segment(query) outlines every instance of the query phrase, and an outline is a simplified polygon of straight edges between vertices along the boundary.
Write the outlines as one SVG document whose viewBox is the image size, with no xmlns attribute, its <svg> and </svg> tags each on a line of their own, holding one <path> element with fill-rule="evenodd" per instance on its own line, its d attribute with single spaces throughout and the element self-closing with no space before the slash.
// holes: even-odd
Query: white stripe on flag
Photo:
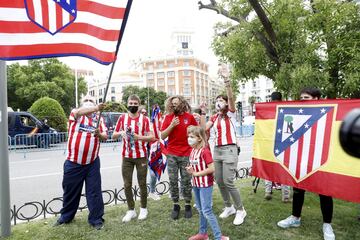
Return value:
<svg viewBox="0 0 360 240">
<path fill-rule="evenodd" d="M 50 32 L 52 33 L 56 32 L 57 27 L 56 10 L 56 5 L 54 1 L 48 1 L 49 7 L 48 5 L 49 12 L 48 10 L 49 27 Z"/>
<path fill-rule="evenodd" d="M 221 145 L 226 145 L 228 144 L 226 136 L 226 132 L 227 130 L 225 121 L 221 121 L 219 118 L 221 117 L 218 117 L 218 121 L 220 121 L 221 126 L 220 130 L 221 128 Z"/>
<path fill-rule="evenodd" d="M 6 34 L 0 33 L 0 45 L 7 45 L 11 46 L 16 45 L 14 46 L 21 45 L 33 45 L 41 43 L 44 44 L 61 44 L 65 43 L 90 45 L 99 50 L 107 52 L 113 52 L 118 41 L 109 41 L 101 40 L 97 38 L 90 35 L 83 34 L 69 33 L 60 33 L 53 35 L 50 39 L 49 33 L 45 32 L 43 33 L 21 34 Z"/>
<path fill-rule="evenodd" d="M 303 147 L 301 163 L 300 172 L 300 178 L 304 177 L 307 173 L 307 169 L 309 158 L 310 143 L 311 137 L 311 129 L 309 129 L 303 136 Z"/>
<path fill-rule="evenodd" d="M 326 118 L 328 114 L 325 114 L 325 115 L 321 117 L 319 121 L 317 122 L 316 141 L 315 145 L 314 158 L 312 169 L 313 170 L 319 168 L 321 164 L 322 153 L 324 141 L 325 128 L 326 122 Z"/>
<path fill-rule="evenodd" d="M 62 26 L 67 25 L 65 24 L 69 23 L 70 19 L 70 15 L 71 16 L 66 10 L 62 9 Z"/>
<path fill-rule="evenodd" d="M 0 21 L 9 21 L 25 22 L 29 21 L 29 19 L 26 13 L 26 10 L 21 8 L 0 8 Z"/>
<path fill-rule="evenodd" d="M 120 30 L 119 25 L 120 27 L 122 23 L 122 19 L 113 19 L 101 16 L 93 13 L 87 12 L 77 11 L 77 16 L 75 22 L 78 23 L 87 23 L 98 27 L 103 29 L 110 30 Z"/>
<path fill-rule="evenodd" d="M 35 16 L 35 21 L 42 24 L 43 26 L 43 20 L 42 9 L 43 11 L 41 4 L 41 0 L 33 0 Z M 25 14 L 27 13 L 25 12 L 24 12 Z"/>
<path fill-rule="evenodd" d="M 298 157 L 298 141 L 297 141 L 291 145 L 290 150 L 289 169 L 291 173 L 295 176 L 296 173 L 296 169 Z"/>
<path fill-rule="evenodd" d="M 281 153 L 277 156 L 277 158 L 282 164 L 284 164 L 284 152 L 283 152 Z"/>
</svg>

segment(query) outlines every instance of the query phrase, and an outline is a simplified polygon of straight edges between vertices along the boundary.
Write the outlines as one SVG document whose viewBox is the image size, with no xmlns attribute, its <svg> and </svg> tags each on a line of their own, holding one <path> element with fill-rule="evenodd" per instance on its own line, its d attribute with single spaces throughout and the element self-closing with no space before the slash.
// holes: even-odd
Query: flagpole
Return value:
<svg viewBox="0 0 360 240">
<path fill-rule="evenodd" d="M 0 210 L 1 218 L 0 222 L 1 226 L 1 236 L 4 237 L 10 236 L 11 232 L 10 202 L 10 194 L 9 171 L 9 165 L 8 142 L 8 125 L 7 102 L 7 95 L 6 62 L 0 60 Z"/>
<path fill-rule="evenodd" d="M 124 14 L 124 16 L 119 34 L 115 54 L 115 59 L 113 63 L 112 64 L 109 76 L 106 87 L 103 99 L 104 104 L 106 101 L 107 94 L 109 87 L 110 83 L 114 68 L 116 60 L 117 55 L 119 50 L 119 46 L 120 46 L 122 38 L 126 25 L 133 0 L 129 0 L 127 3 L 126 10 Z M 100 121 L 98 121 L 97 125 L 97 129 L 99 127 Z M 100 112 L 99 119 L 101 119 L 102 112 Z"/>
</svg>

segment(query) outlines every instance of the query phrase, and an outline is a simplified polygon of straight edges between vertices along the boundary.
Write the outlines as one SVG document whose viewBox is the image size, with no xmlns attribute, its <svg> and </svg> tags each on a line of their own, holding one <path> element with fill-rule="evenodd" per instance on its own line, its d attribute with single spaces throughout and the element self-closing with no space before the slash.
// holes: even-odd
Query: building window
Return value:
<svg viewBox="0 0 360 240">
<path fill-rule="evenodd" d="M 171 63 L 168 63 L 168 68 L 173 68 L 175 66 L 173 62 L 169 62 Z"/>
<path fill-rule="evenodd" d="M 171 97 L 171 95 L 175 95 L 175 89 L 173 88 L 168 88 L 168 93 Z"/>
<path fill-rule="evenodd" d="M 114 95 L 115 91 L 115 87 L 111 87 L 111 93 L 113 93 Z"/>
<path fill-rule="evenodd" d="M 183 90 L 183 94 L 186 96 L 192 95 L 191 94 L 191 88 L 188 86 L 184 86 Z"/>
<path fill-rule="evenodd" d="M 102 103 L 103 102 L 101 97 L 100 99 L 99 97 L 99 103 Z"/>
<path fill-rule="evenodd" d="M 164 72 L 158 72 L 157 74 L 157 78 L 164 78 L 165 76 Z"/>
<path fill-rule="evenodd" d="M 183 66 L 184 64 L 185 67 L 189 67 L 190 66 L 190 62 L 188 60 L 184 60 Z"/>
<path fill-rule="evenodd" d="M 103 93 L 102 89 L 99 89 L 99 95 L 101 96 Z"/>
<path fill-rule="evenodd" d="M 164 80 L 158 80 L 158 86 L 164 86 Z"/>
<path fill-rule="evenodd" d="M 256 88 L 257 85 L 255 80 L 252 81 L 253 87 L 254 88 Z"/>
<path fill-rule="evenodd" d="M 116 97 L 114 96 L 112 96 L 111 99 L 112 102 L 115 102 L 116 101 Z"/>
<path fill-rule="evenodd" d="M 154 74 L 152 73 L 147 73 L 147 78 L 148 80 L 153 79 L 154 79 Z"/>
<path fill-rule="evenodd" d="M 184 85 L 190 85 L 191 83 L 191 79 L 188 78 L 184 78 Z"/>
<path fill-rule="evenodd" d="M 244 89 L 245 89 L 245 83 L 242 83 L 241 88 Z"/>
<path fill-rule="evenodd" d="M 167 77 L 175 77 L 175 72 L 174 71 L 171 71 L 167 72 Z"/>
<path fill-rule="evenodd" d="M 183 76 L 191 76 L 191 72 L 188 70 L 184 70 L 183 72 Z"/>
<path fill-rule="evenodd" d="M 168 85 L 175 85 L 175 80 L 173 79 L 168 79 L 168 82 L 167 80 Z"/>
</svg>

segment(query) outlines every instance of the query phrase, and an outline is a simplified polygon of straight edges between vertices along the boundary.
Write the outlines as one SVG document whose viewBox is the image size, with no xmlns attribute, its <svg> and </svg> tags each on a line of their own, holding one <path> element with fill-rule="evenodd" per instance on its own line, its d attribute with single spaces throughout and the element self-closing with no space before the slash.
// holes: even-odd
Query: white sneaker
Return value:
<svg viewBox="0 0 360 240">
<path fill-rule="evenodd" d="M 154 193 L 149 193 L 148 197 L 149 197 L 154 200 L 157 201 L 161 199 L 161 198 L 158 194 Z"/>
<path fill-rule="evenodd" d="M 219 216 L 221 218 L 226 218 L 236 213 L 236 210 L 233 205 L 230 207 L 225 207 L 223 211 Z"/>
<path fill-rule="evenodd" d="M 277 225 L 282 228 L 299 227 L 301 223 L 301 218 L 298 218 L 292 215 L 287 218 L 278 222 Z"/>
<path fill-rule="evenodd" d="M 326 223 L 325 224 L 324 222 L 323 227 L 324 240 L 335 240 L 335 235 L 333 231 L 333 229 L 331 225 L 332 224 Z"/>
<path fill-rule="evenodd" d="M 137 215 L 135 211 L 136 210 L 129 210 L 125 213 L 127 214 L 123 217 L 122 222 L 128 222 L 137 217 Z"/>
<path fill-rule="evenodd" d="M 245 209 L 241 210 L 237 210 L 236 213 L 235 220 L 234 218 L 233 224 L 236 225 L 241 225 L 244 221 L 245 218 L 247 214 L 245 210 Z"/>
<path fill-rule="evenodd" d="M 138 215 L 138 220 L 143 220 L 147 218 L 148 212 L 147 208 L 140 208 L 139 217 Z"/>
</svg>

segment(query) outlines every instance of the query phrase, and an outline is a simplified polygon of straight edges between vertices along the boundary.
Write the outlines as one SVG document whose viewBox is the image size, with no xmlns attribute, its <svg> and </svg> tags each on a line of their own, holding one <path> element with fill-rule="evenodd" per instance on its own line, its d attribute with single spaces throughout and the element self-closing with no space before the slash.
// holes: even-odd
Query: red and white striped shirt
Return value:
<svg viewBox="0 0 360 240">
<path fill-rule="evenodd" d="M 139 116 L 135 118 L 131 118 L 128 113 L 122 115 L 118 120 L 115 129 L 116 132 L 124 131 L 126 132 L 128 128 L 132 133 L 137 134 L 141 136 L 146 136 L 150 131 L 150 119 L 142 114 L 139 114 Z M 147 151 L 146 144 L 148 143 L 140 140 L 132 141 L 126 138 L 122 140 L 122 156 L 128 158 L 140 158 L 147 157 Z"/>
<path fill-rule="evenodd" d="M 69 120 L 68 140 L 67 153 L 67 159 L 75 163 L 83 165 L 89 164 L 93 162 L 98 156 L 100 147 L 99 138 L 94 136 L 94 132 L 97 126 L 98 116 L 94 113 L 89 117 L 85 115 L 75 118 L 74 114 L 75 110 L 70 113 Z M 100 128 L 100 132 L 107 132 L 107 128 L 104 124 L 104 120 L 101 118 Z"/>
<path fill-rule="evenodd" d="M 203 147 L 205 148 L 197 149 L 192 149 L 189 160 L 191 165 L 196 173 L 204 170 L 207 169 L 209 164 L 213 163 L 213 161 L 211 153 L 209 148 L 207 147 Z M 192 186 L 197 187 L 209 187 L 213 185 L 214 178 L 212 173 L 207 175 L 203 176 L 193 176 L 192 179 Z"/>
<path fill-rule="evenodd" d="M 213 124 L 215 136 L 216 137 L 215 142 L 215 146 L 221 146 L 225 145 L 236 144 L 237 143 L 236 134 L 236 116 L 235 112 L 229 111 L 228 110 L 225 116 L 221 115 L 223 114 L 218 113 L 212 116 L 210 120 Z"/>
</svg>

